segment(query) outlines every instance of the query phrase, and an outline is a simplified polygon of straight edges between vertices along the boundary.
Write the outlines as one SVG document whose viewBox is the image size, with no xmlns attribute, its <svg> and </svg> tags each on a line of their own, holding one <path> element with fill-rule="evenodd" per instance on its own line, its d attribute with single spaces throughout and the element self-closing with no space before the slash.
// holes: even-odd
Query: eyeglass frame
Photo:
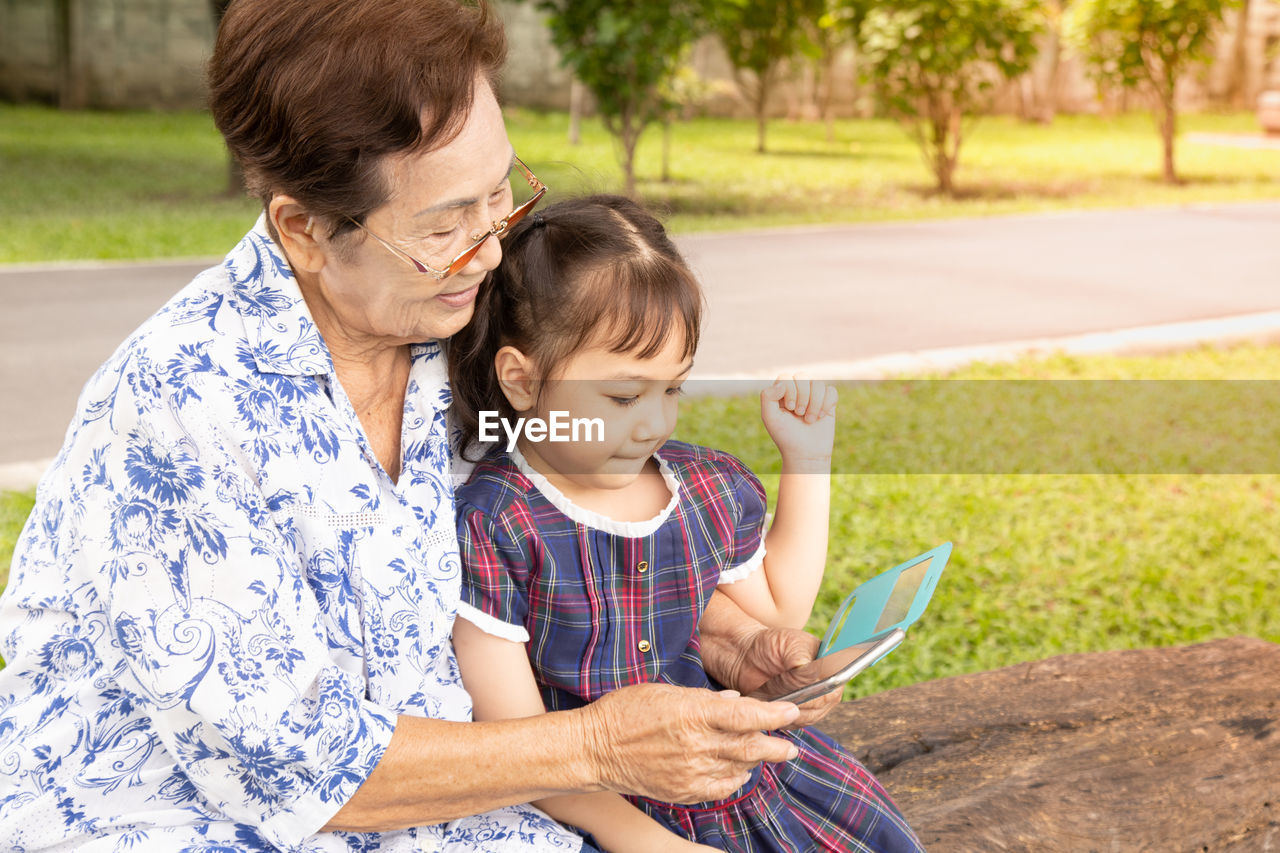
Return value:
<svg viewBox="0 0 1280 853">
<path fill-rule="evenodd" d="M 509 228 L 525 216 L 547 192 L 547 188 L 518 157 L 513 156 L 513 164 L 520 168 L 529 184 L 535 191 L 533 196 L 499 220 L 492 222 L 490 227 L 473 243 L 457 255 L 442 271 L 422 262 L 369 229 L 362 223 L 350 216 L 346 218 L 389 250 L 408 262 L 420 273 L 431 275 L 437 280 L 442 280 L 460 271 L 472 260 L 489 237 L 503 238 Z"/>
</svg>

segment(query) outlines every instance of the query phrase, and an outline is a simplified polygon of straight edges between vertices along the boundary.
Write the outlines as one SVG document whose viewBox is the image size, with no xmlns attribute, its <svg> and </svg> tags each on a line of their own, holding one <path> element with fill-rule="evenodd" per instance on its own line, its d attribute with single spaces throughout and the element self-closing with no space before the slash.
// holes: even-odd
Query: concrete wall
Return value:
<svg viewBox="0 0 1280 853">
<path fill-rule="evenodd" d="M 0 97 L 21 101 L 44 101 L 72 107 L 133 108 L 199 107 L 204 101 L 203 69 L 212 45 L 214 31 L 210 6 L 206 0 L 0 0 Z M 60 16 L 66 16 L 70 43 L 60 44 Z"/>
<path fill-rule="evenodd" d="M 542 109 L 568 109 L 571 75 L 560 66 L 559 56 L 552 44 L 543 16 L 528 4 L 500 2 L 496 5 L 505 24 L 509 46 L 508 60 L 503 75 L 501 94 L 504 104 Z"/>
</svg>

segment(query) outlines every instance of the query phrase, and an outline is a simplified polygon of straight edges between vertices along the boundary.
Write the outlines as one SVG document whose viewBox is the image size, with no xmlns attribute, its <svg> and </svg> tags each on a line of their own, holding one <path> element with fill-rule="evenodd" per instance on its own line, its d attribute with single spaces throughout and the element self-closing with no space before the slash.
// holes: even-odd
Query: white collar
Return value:
<svg viewBox="0 0 1280 853">
<path fill-rule="evenodd" d="M 512 448 L 508 454 L 515 466 L 556 509 L 575 522 L 609 533 L 628 538 L 642 538 L 651 535 L 665 522 L 680 501 L 680 485 L 669 463 L 655 452 L 654 457 L 671 495 L 668 504 L 652 518 L 639 522 L 617 520 L 577 505 L 540 473 L 532 468 L 517 448 Z"/>
</svg>

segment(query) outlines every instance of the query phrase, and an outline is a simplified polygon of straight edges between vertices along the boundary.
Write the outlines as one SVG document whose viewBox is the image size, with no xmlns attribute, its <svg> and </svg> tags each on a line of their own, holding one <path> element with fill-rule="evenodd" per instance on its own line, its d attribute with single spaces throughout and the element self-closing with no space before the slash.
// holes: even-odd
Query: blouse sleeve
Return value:
<svg viewBox="0 0 1280 853">
<path fill-rule="evenodd" d="M 735 524 L 725 563 L 726 567 L 720 577 L 720 583 L 727 584 L 743 580 L 762 566 L 765 554 L 764 541 L 764 527 L 767 502 L 765 491 L 759 479 L 737 458 L 728 454 L 719 454 L 728 483 L 728 496 Z"/>
<path fill-rule="evenodd" d="M 528 572 L 527 539 L 518 513 L 511 509 L 495 517 L 461 499 L 458 506 L 458 543 L 463 566 L 462 589 L 458 615 L 486 632 L 513 642 L 526 643 L 531 639 L 525 624 L 528 614 Z"/>
<path fill-rule="evenodd" d="M 76 575 L 90 577 L 105 614 L 105 642 L 116 648 L 123 661 L 114 677 L 149 721 L 206 806 L 254 829 L 276 849 L 296 850 L 331 819 L 375 768 L 390 741 L 397 717 L 369 700 L 361 677 L 336 663 L 327 646 L 317 604 L 292 541 L 273 519 L 274 506 L 243 462 L 242 448 L 220 428 L 216 408 L 195 395 L 174 398 L 154 389 L 133 390 L 123 381 L 108 409 L 90 413 L 62 464 L 70 500 L 81 514 L 60 533 L 60 558 L 78 563 Z M 200 392 L 208 396 L 222 390 L 205 385 Z"/>
</svg>

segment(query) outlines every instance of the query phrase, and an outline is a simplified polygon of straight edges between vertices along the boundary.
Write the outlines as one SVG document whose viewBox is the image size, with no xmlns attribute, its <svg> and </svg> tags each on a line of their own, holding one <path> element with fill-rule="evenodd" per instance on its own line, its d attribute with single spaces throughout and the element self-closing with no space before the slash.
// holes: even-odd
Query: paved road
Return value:
<svg viewBox="0 0 1280 853">
<path fill-rule="evenodd" d="M 760 366 L 846 361 L 908 350 L 952 347 L 1218 317 L 1280 308 L 1280 203 L 1142 211 L 1073 213 L 1009 218 L 880 225 L 760 235 L 704 236 L 684 242 L 707 287 L 711 306 L 698 368 L 715 371 L 749 371 Z"/>
<path fill-rule="evenodd" d="M 781 366 L 852 361 L 891 353 L 1090 332 L 1280 309 L 1280 204 L 1268 203 L 1120 212 L 1102 212 L 693 236 L 678 241 L 705 283 L 710 308 L 696 371 L 702 375 L 766 372 Z M 0 401 L 0 465 L 50 457 L 57 451 L 81 386 L 121 340 L 207 262 L 0 271 Z"/>
</svg>

